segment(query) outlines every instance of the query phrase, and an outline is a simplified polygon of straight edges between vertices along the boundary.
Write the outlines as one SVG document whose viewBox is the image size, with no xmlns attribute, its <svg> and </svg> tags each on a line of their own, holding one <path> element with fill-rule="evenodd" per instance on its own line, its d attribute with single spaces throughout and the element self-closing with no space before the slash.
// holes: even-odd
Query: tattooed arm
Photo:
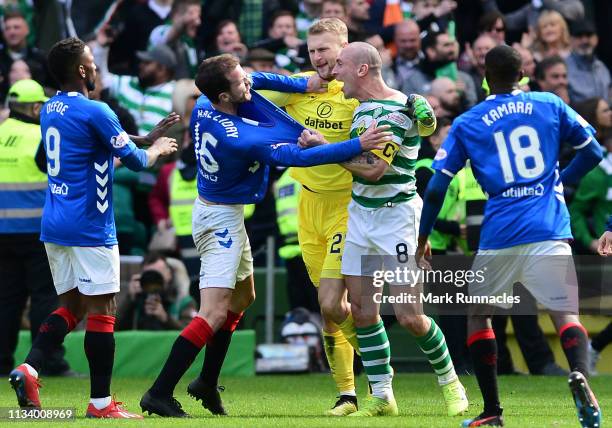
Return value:
<svg viewBox="0 0 612 428">
<path fill-rule="evenodd" d="M 339 164 L 356 176 L 366 179 L 366 180 L 376 182 L 383 176 L 389 165 L 388 163 L 372 152 L 365 152 L 346 162 Z"/>
</svg>

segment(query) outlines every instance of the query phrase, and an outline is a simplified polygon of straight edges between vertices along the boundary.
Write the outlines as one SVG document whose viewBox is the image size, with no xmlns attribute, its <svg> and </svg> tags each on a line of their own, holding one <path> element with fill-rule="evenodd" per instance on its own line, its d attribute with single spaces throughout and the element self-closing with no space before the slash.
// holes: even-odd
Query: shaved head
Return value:
<svg viewBox="0 0 612 428">
<path fill-rule="evenodd" d="M 380 70 L 382 66 L 382 61 L 379 51 L 373 46 L 364 42 L 354 42 L 349 44 L 342 50 L 346 59 L 354 64 L 354 65 L 359 66 L 363 64 L 367 65 L 369 70 Z"/>
</svg>

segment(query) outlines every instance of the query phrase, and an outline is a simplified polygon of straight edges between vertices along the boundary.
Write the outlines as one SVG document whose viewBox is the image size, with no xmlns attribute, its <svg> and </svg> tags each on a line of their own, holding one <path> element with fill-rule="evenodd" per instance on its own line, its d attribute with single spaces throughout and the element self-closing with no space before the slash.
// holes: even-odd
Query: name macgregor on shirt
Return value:
<svg viewBox="0 0 612 428">
<path fill-rule="evenodd" d="M 516 114 L 518 113 L 531 115 L 533 111 L 533 107 L 532 103 L 528 102 L 516 101 L 510 101 L 499 105 L 495 108 L 491 109 L 488 113 L 482 116 L 482 120 L 487 126 L 491 126 L 494 122 L 503 117 L 510 114 Z"/>
<path fill-rule="evenodd" d="M 227 137 L 238 138 L 239 136 L 238 129 L 235 125 L 233 121 L 223 117 L 222 115 L 216 114 L 208 110 L 199 110 L 197 113 L 198 118 L 205 118 L 210 119 L 224 127 Z"/>
</svg>

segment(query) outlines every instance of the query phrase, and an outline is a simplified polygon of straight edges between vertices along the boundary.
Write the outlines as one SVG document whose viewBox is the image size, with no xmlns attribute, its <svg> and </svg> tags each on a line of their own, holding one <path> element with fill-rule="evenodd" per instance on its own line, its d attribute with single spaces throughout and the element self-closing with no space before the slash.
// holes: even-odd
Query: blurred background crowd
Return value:
<svg viewBox="0 0 612 428">
<path fill-rule="evenodd" d="M 237 55 L 246 70 L 290 74 L 312 70 L 305 35 L 310 24 L 322 17 L 336 17 L 347 23 L 350 41 L 366 41 L 378 49 L 383 60 L 383 76 L 389 85 L 403 92 L 425 95 L 439 118 L 437 132 L 422 142 L 420 158 L 430 160 L 443 142 L 454 118 L 485 98 L 484 57 L 492 47 L 505 43 L 513 46 L 521 53 L 526 77 L 521 83 L 523 91 L 552 91 L 579 112 L 596 130 L 598 140 L 607 152 L 605 160 L 576 187 L 565 189 L 575 237 L 573 245 L 576 254 L 594 255 L 608 215 L 612 214 L 612 113 L 610 109 L 612 49 L 612 2 L 601 0 L 220 0 L 0 0 L 0 130 L 11 125 L 9 117 L 36 122 L 35 110 L 19 108 L 22 94 L 8 91 L 19 81 L 30 79 L 39 83 L 49 97 L 58 89 L 47 69 L 45 52 L 59 39 L 75 35 L 90 44 L 98 69 L 98 81 L 92 97 L 110 104 L 128 134 L 144 135 L 172 110 L 182 115 L 183 123 L 170 131 L 182 148 L 172 161 L 142 172 L 131 172 L 117 161 L 113 194 L 120 253 L 135 266 L 122 280 L 126 283 L 119 304 L 118 329 L 182 329 L 195 312 L 200 261 L 191 238 L 191 205 L 196 196 L 196 162 L 188 125 L 191 111 L 199 94 L 192 81 L 200 60 L 222 53 Z M 256 206 L 247 206 L 244 213 L 257 267 L 265 263 L 266 237 L 274 236 L 276 265 L 289 270 L 286 294 L 290 310 L 299 306 L 318 313 L 317 297 L 301 262 L 295 214 L 299 187 L 284 170 L 274 170 L 267 198 Z M 58 305 L 45 257 L 17 274 L 4 272 L 0 292 L 0 322 L 11 332 L 0 340 L 0 373 L 10 371 L 19 327 L 30 328 L 35 335 L 41 320 Z M 468 253 L 474 249 L 470 242 L 470 204 L 485 197 L 474 193 L 469 176 L 459 185 L 455 205 L 435 226 L 442 238 L 434 249 L 441 253 Z M 537 339 L 525 339 L 536 372 L 560 370 Z M 0 231 L 1 247 L 14 245 L 14 235 L 33 235 L 31 230 Z M 417 185 L 421 196 L 432 173 L 425 163 L 417 172 Z M 68 373 L 59 348 L 56 365 L 49 364 L 52 374 Z M 0 131 L 0 163 L 3 149 L 11 144 Z M 561 167 L 572 157 L 571 151 L 565 151 Z M 44 163 L 44 153 L 37 151 L 37 163 Z"/>
</svg>

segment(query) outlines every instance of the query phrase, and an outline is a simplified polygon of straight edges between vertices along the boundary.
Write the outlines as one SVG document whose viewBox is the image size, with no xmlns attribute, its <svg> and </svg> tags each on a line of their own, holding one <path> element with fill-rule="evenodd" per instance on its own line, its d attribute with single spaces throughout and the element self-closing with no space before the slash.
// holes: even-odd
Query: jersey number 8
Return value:
<svg viewBox="0 0 612 428">
<path fill-rule="evenodd" d="M 514 156 L 514 162 L 517 172 L 522 178 L 531 179 L 538 177 L 544 172 L 545 168 L 544 159 L 540 147 L 540 140 L 536 130 L 532 127 L 528 126 L 519 126 L 510 132 L 509 137 L 510 147 Z M 498 131 L 494 135 L 495 142 L 498 150 L 505 183 L 509 184 L 515 182 L 515 178 L 513 172 L 507 146 L 506 139 L 502 131 Z M 529 144 L 526 146 L 521 146 L 521 138 L 526 138 Z M 533 159 L 532 166 L 528 166 L 526 160 L 530 158 Z"/>
<path fill-rule="evenodd" d="M 58 176 L 60 169 L 60 134 L 58 129 L 54 127 L 49 127 L 45 135 L 45 139 L 47 162 L 47 172 L 49 176 Z"/>
</svg>

